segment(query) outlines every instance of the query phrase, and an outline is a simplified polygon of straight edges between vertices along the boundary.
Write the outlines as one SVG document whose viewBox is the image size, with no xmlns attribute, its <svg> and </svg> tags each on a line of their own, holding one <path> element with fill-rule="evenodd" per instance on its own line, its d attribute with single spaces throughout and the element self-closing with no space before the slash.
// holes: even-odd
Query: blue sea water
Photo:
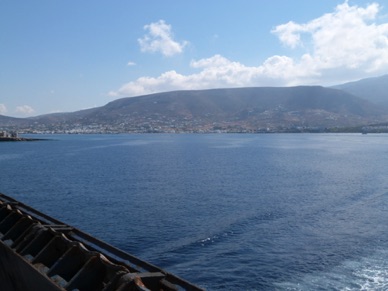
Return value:
<svg viewBox="0 0 388 291">
<path fill-rule="evenodd" d="M 0 143 L 0 191 L 101 239 L 209 290 L 388 290 L 388 135 L 335 134 L 189 135 L 150 134 L 146 135 L 65 135 L 41 136 L 52 140 L 34 142 Z"/>
</svg>

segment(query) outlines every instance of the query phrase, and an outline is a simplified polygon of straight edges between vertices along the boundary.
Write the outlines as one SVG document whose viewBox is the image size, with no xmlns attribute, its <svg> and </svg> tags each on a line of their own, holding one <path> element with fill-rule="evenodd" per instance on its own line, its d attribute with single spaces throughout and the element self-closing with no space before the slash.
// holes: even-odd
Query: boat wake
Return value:
<svg viewBox="0 0 388 291">
<path fill-rule="evenodd" d="M 344 290 L 348 291 L 353 290 L 388 290 L 388 262 L 386 258 L 388 254 L 388 250 L 383 250 L 379 249 L 370 256 L 363 257 L 358 260 L 346 260 L 340 265 L 335 267 L 328 271 L 303 275 L 299 280 L 286 282 L 277 283 L 275 287 L 279 290 Z"/>
</svg>

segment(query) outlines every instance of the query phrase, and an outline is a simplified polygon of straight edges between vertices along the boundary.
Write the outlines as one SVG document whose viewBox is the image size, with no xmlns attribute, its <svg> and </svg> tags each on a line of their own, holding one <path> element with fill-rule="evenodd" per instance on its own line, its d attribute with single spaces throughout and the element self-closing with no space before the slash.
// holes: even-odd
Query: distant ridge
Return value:
<svg viewBox="0 0 388 291">
<path fill-rule="evenodd" d="M 388 74 L 379 77 L 369 78 L 334 86 L 333 88 L 339 89 L 369 101 L 377 105 L 382 106 L 388 108 Z"/>
<path fill-rule="evenodd" d="M 0 115 L 0 126 L 4 127 L 9 126 L 13 126 L 18 125 L 27 124 L 29 123 L 26 119 L 20 118 L 10 117 L 2 115 Z M 1 131 L 1 127 L 0 129 Z"/>
<path fill-rule="evenodd" d="M 303 129 L 309 129 L 358 126 L 387 121 L 386 112 L 371 102 L 339 89 L 316 86 L 298 86 L 296 87 L 259 87 L 195 90 L 189 90 L 166 92 L 134 97 L 123 98 L 110 102 L 104 106 L 75 112 L 50 114 L 23 119 L 8 119 L 4 116 L 0 118 L 0 126 L 13 125 L 23 131 L 36 132 L 67 132 L 71 133 L 106 132 L 250 132 L 277 131 L 291 131 Z"/>
</svg>

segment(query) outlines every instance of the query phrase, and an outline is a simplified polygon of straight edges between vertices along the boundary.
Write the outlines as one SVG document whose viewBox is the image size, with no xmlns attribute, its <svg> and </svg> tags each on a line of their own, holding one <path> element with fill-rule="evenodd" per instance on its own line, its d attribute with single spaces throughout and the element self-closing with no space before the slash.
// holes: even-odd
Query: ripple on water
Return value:
<svg viewBox="0 0 388 291">
<path fill-rule="evenodd" d="M 357 260 L 347 260 L 335 267 L 327 271 L 307 274 L 297 280 L 278 283 L 274 284 L 278 290 L 344 290 L 348 291 L 355 290 L 388 290 L 388 262 L 386 259 L 388 254 L 388 250 L 378 250 L 370 255 Z"/>
</svg>

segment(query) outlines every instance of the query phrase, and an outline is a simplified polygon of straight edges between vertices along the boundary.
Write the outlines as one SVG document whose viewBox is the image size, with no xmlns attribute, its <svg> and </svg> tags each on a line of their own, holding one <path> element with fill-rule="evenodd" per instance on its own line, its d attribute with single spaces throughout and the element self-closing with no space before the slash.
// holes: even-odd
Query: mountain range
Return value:
<svg viewBox="0 0 388 291">
<path fill-rule="evenodd" d="M 384 75 L 384 76 L 372 78 L 363 79 L 355 82 L 351 82 L 335 86 L 333 88 L 339 89 L 359 97 L 367 100 L 377 105 L 382 106 L 388 108 L 388 75 Z"/>
<path fill-rule="evenodd" d="M 253 132 L 309 130 L 328 128 L 341 128 L 388 122 L 388 99 L 385 92 L 388 92 L 388 75 L 376 78 L 366 79 L 355 82 L 338 85 L 330 88 L 318 86 L 274 87 L 260 87 L 175 91 L 118 99 L 103 106 L 74 112 L 50 114 L 27 118 L 14 118 L 0 115 L 0 129 L 15 130 L 26 132 L 57 132 L 80 133 L 133 132 Z"/>
</svg>

